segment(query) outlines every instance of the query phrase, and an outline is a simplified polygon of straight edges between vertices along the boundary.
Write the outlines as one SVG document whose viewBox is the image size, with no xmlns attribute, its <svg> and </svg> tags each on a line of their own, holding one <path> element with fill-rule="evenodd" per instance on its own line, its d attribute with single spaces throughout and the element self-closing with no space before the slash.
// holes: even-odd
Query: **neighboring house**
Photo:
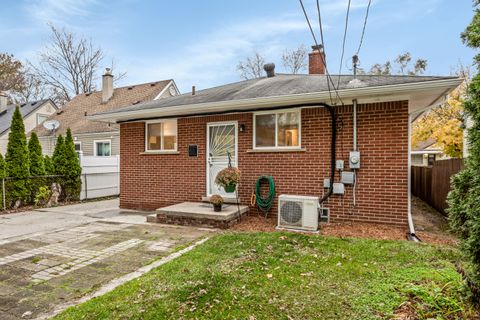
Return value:
<svg viewBox="0 0 480 320">
<path fill-rule="evenodd" d="M 275 75 L 272 69 L 266 77 L 234 83 L 93 115 L 89 119 L 120 126 L 121 145 L 120 207 L 150 210 L 186 201 L 201 201 L 215 193 L 225 194 L 214 182 L 217 171 L 228 166 L 227 153 L 231 154 L 232 165 L 238 166 L 242 173 L 239 194 L 241 203 L 248 205 L 258 177 L 271 174 L 275 181 L 275 201 L 271 213 L 276 214 L 278 195 L 289 194 L 321 197 L 327 193 L 324 179 L 331 178 L 332 162 L 332 119 L 327 104 L 337 101 L 334 107 L 336 123 L 336 160 L 344 160 L 345 171 L 356 174 L 356 184 L 344 184 L 345 194 L 332 194 L 321 206 L 330 209 L 330 222 L 350 221 L 383 223 L 406 226 L 410 216 L 409 178 L 409 160 L 411 117 L 433 105 L 462 81 L 452 77 L 405 76 L 359 76 L 355 80 L 352 75 L 333 76 L 333 83 L 339 82 L 338 94 L 329 90 L 329 79 L 324 73 L 323 52 L 316 48 L 309 55 L 309 75 Z M 358 170 L 349 169 L 349 152 L 354 149 L 353 118 L 356 113 L 356 146 L 361 155 Z M 335 169 L 335 183 L 339 183 L 339 171 Z M 341 185 L 336 184 L 336 192 L 341 192 Z"/>
<path fill-rule="evenodd" d="M 6 152 L 8 141 L 8 137 L 10 130 L 11 120 L 16 107 L 19 107 L 24 120 L 25 130 L 27 134 L 38 125 L 41 125 L 51 114 L 55 113 L 58 109 L 57 105 L 52 100 L 48 99 L 16 104 L 8 104 L 8 100 L 6 94 L 0 91 L 0 153 L 5 154 Z"/>
<path fill-rule="evenodd" d="M 55 132 L 51 132 L 42 126 L 36 126 L 35 131 L 39 136 L 44 154 L 52 155 L 58 134 L 65 135 L 67 128 L 71 129 L 77 151 L 86 156 L 108 156 L 119 155 L 119 125 L 95 122 L 88 120 L 87 116 L 95 113 L 115 110 L 120 108 L 158 99 L 178 95 L 179 92 L 173 80 L 164 80 L 160 81 L 113 88 L 113 76 L 108 69 L 102 77 L 102 90 L 78 95 L 62 107 L 59 111 L 48 118 L 48 120 L 56 120 L 61 124 Z"/>
<path fill-rule="evenodd" d="M 433 165 L 434 160 L 446 159 L 448 158 L 442 151 L 441 149 L 435 146 L 435 140 L 431 139 L 422 142 L 415 146 L 411 152 L 411 164 L 418 166 L 428 166 Z"/>
</svg>

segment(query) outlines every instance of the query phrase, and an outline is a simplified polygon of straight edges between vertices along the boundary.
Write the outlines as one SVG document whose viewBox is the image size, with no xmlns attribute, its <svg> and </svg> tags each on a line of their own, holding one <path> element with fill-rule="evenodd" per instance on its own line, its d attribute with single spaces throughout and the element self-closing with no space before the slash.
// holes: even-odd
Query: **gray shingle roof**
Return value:
<svg viewBox="0 0 480 320">
<path fill-rule="evenodd" d="M 188 93 L 177 96 L 144 103 L 115 110 L 114 113 L 118 112 L 144 110 L 195 104 L 258 98 L 328 91 L 327 77 L 324 75 L 296 75 L 278 74 L 270 78 L 265 77 L 237 82 L 197 91 L 195 95 Z M 361 81 L 362 87 L 376 87 L 390 85 L 429 81 L 447 79 L 454 79 L 455 77 L 420 76 L 374 75 L 360 75 L 356 77 Z M 354 79 L 352 75 L 342 75 L 340 76 L 332 75 L 332 79 L 335 84 L 339 81 L 339 90 L 352 88 L 349 82 Z"/>
<path fill-rule="evenodd" d="M 41 100 L 35 101 L 19 104 L 12 104 L 5 106 L 5 112 L 0 112 L 0 135 L 4 134 L 10 127 L 12 117 L 14 112 L 17 105 L 20 107 L 20 111 L 23 117 L 24 118 L 36 110 L 41 107 L 46 103 L 50 101 L 50 99 Z M 51 102 L 54 106 L 55 105 L 52 100 Z"/>
</svg>

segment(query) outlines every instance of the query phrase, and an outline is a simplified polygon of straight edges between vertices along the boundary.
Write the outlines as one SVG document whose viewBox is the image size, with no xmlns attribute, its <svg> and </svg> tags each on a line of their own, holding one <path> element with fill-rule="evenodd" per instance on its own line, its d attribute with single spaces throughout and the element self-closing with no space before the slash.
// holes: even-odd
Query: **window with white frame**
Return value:
<svg viewBox="0 0 480 320">
<path fill-rule="evenodd" d="M 48 117 L 48 115 L 38 113 L 37 116 L 37 125 L 42 124 Z"/>
<path fill-rule="evenodd" d="M 81 144 L 81 142 L 74 142 L 75 150 L 77 152 L 78 152 L 82 151 Z"/>
<path fill-rule="evenodd" d="M 254 148 L 258 149 L 269 148 L 300 148 L 300 137 L 301 121 L 300 110 L 290 110 L 288 111 L 262 112 L 254 114 Z"/>
<path fill-rule="evenodd" d="M 94 140 L 95 156 L 111 156 L 111 140 L 96 140 L 95 142 Z"/>
<path fill-rule="evenodd" d="M 146 151 L 177 151 L 177 120 L 163 120 L 156 122 L 146 122 Z"/>
</svg>

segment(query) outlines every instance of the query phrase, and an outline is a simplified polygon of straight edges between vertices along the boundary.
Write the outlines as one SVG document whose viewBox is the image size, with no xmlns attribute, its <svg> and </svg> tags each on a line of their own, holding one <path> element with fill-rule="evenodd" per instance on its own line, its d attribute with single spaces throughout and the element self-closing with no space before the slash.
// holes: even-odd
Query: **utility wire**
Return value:
<svg viewBox="0 0 480 320">
<path fill-rule="evenodd" d="M 330 81 L 332 81 L 332 85 L 333 85 L 333 81 L 331 79 L 327 70 L 326 55 L 325 43 L 324 40 L 322 23 L 320 6 L 319 1 L 320 0 L 317 0 L 316 3 L 317 7 L 317 11 L 319 24 L 321 40 L 321 44 L 323 48 L 324 55 L 323 60 L 325 71 L 327 75 L 327 85 L 329 93 L 330 99 L 330 101 L 333 105 L 333 100 L 332 98 L 330 85 Z"/>
<path fill-rule="evenodd" d="M 346 14 L 345 22 L 345 26 L 344 31 L 342 48 L 340 62 L 339 72 L 338 76 L 337 87 L 339 87 L 340 81 L 340 77 L 343 64 L 343 60 L 344 56 L 346 39 L 348 27 L 349 11 L 350 13 L 351 0 L 349 0 L 348 3 Z"/>
<path fill-rule="evenodd" d="M 330 97 L 332 104 L 333 102 L 333 98 L 332 100 L 331 94 L 330 81 L 332 85 L 337 97 L 342 103 L 343 105 L 343 102 L 341 98 L 338 93 L 337 88 L 335 88 L 335 86 L 330 74 L 329 74 L 326 63 L 325 59 L 322 59 L 325 70 L 327 77 L 327 83 Z M 301 7 L 308 25 L 314 41 L 316 46 L 318 47 L 318 42 L 317 40 L 306 11 L 302 0 L 299 0 Z M 322 45 L 323 47 L 323 30 L 321 24 L 320 25 L 321 31 Z M 318 2 L 317 4 L 317 9 L 319 13 L 320 11 Z M 321 22 L 321 16 L 319 16 L 319 22 Z M 325 54 L 325 49 L 324 52 Z"/>
<path fill-rule="evenodd" d="M 366 11 L 365 18 L 362 31 L 360 40 L 358 48 L 355 55 L 357 55 L 358 56 L 362 46 L 365 33 L 367 23 L 369 14 L 369 12 L 371 4 L 371 0 L 369 0 Z"/>
<path fill-rule="evenodd" d="M 313 38 L 316 45 L 318 46 L 318 43 L 314 32 L 310 22 L 302 0 L 299 0 L 301 6 L 306 19 L 308 25 Z"/>
</svg>

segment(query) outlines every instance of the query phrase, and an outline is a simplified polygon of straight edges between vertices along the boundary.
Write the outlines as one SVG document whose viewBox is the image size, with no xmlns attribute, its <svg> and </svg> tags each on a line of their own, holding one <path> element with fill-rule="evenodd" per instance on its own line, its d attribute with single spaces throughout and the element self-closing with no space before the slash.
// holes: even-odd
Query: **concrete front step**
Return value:
<svg viewBox="0 0 480 320">
<path fill-rule="evenodd" d="M 196 226 L 207 227 L 211 227 L 225 229 L 230 227 L 240 219 L 241 215 L 245 214 L 249 210 L 248 206 L 242 205 L 238 206 L 235 204 L 224 204 L 220 212 L 214 212 L 212 204 L 191 202 L 186 202 L 178 204 L 158 209 L 156 210 L 156 215 L 150 215 L 146 218 L 148 222 L 153 222 L 171 224 Z"/>
<path fill-rule="evenodd" d="M 234 196 L 232 197 L 221 196 L 223 197 L 225 205 L 226 204 L 237 204 L 237 200 Z M 202 202 L 210 203 L 209 202 L 211 197 L 207 196 L 203 197 L 202 198 Z M 239 197 L 238 199 L 238 203 L 241 203 L 241 199 Z"/>
</svg>

